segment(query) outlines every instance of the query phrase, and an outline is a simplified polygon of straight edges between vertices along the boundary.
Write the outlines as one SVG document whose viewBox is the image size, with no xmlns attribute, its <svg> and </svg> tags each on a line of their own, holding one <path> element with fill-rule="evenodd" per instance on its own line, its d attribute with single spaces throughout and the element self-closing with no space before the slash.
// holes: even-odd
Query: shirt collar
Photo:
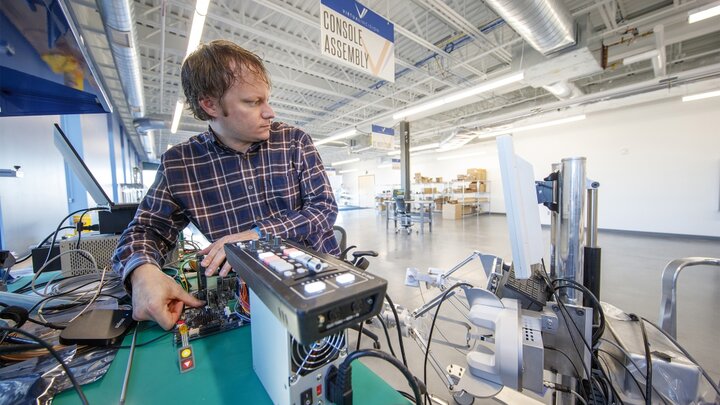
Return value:
<svg viewBox="0 0 720 405">
<path fill-rule="evenodd" d="M 218 153 L 225 152 L 223 153 L 238 154 L 242 155 L 253 152 L 259 149 L 263 143 L 268 141 L 255 142 L 250 146 L 246 152 L 239 152 L 231 148 L 224 144 L 214 132 L 210 126 L 208 126 L 208 129 L 205 133 L 211 144 Z"/>
</svg>

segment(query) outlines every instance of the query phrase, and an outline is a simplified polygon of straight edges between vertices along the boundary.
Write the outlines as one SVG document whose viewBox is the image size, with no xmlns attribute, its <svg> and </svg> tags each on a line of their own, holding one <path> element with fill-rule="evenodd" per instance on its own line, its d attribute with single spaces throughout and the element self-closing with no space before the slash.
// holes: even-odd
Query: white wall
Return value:
<svg viewBox="0 0 720 405">
<path fill-rule="evenodd" d="M 67 214 L 66 187 L 63 160 L 53 143 L 53 123 L 59 122 L 59 116 L 43 116 L 41 117 L 7 117 L 0 119 L 0 168 L 8 169 L 15 165 L 22 165 L 21 169 L 24 174 L 23 178 L 0 178 L 0 200 L 2 220 L 4 231 L 4 248 L 21 254 L 27 250 L 30 245 L 39 243 L 41 239 L 54 230 L 60 220 Z"/>
<path fill-rule="evenodd" d="M 587 158 L 587 176 L 602 183 L 599 192 L 599 228 L 720 237 L 720 97 L 686 103 L 673 99 L 621 109 L 588 114 L 587 120 L 514 134 L 515 152 L 533 164 L 537 180 L 550 172 L 551 165 L 565 157 L 582 156 Z M 427 177 L 442 177 L 447 181 L 471 167 L 486 167 L 491 185 L 492 212 L 506 212 L 494 140 L 443 154 L 415 156 L 411 162 L 411 173 L 420 172 Z M 466 154 L 472 152 L 484 153 L 477 156 L 438 161 L 436 157 Z M 364 162 L 362 168 L 372 173 L 382 171 Z M 550 221 L 546 213 L 541 216 L 546 224 Z"/>
</svg>

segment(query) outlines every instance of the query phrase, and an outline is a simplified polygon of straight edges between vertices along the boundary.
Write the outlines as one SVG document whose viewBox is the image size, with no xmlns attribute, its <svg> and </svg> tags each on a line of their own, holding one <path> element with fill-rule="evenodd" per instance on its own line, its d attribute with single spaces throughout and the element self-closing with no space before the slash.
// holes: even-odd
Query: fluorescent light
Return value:
<svg viewBox="0 0 720 405">
<path fill-rule="evenodd" d="M 623 65 L 629 65 L 637 62 L 651 59 L 658 56 L 659 54 L 658 50 L 654 49 L 649 51 L 648 51 L 637 54 L 623 59 Z"/>
<path fill-rule="evenodd" d="M 412 147 L 409 150 L 409 152 L 416 152 L 439 148 L 440 144 L 436 142 L 437 143 L 431 143 L 429 144 Z M 400 151 L 399 150 L 395 150 L 395 151 L 388 152 L 388 155 L 392 156 L 393 155 L 399 155 Z"/>
<path fill-rule="evenodd" d="M 344 174 L 348 173 L 355 172 L 358 170 L 356 169 L 347 169 L 349 170 L 344 170 L 337 172 L 340 174 Z"/>
<path fill-rule="evenodd" d="M 438 157 L 436 160 L 440 161 L 445 160 L 449 160 L 462 158 L 475 156 L 487 154 L 483 151 L 478 151 L 480 152 L 475 152 L 463 154 L 459 154 L 455 155 Z"/>
<path fill-rule="evenodd" d="M 520 72 L 511 75 L 488 81 L 464 90 L 450 94 L 444 97 L 434 100 L 400 111 L 392 116 L 395 119 L 405 119 L 410 116 L 436 108 L 441 106 L 447 104 L 484 93 L 509 84 L 523 80 L 524 76 L 524 72 Z"/>
<path fill-rule="evenodd" d="M 703 99 L 720 96 L 720 90 L 715 90 L 717 91 L 714 91 L 702 93 L 682 97 L 682 101 L 685 102 L 698 100 Z"/>
<path fill-rule="evenodd" d="M 337 166 L 352 163 L 360 161 L 360 158 L 355 158 L 353 159 L 352 159 L 341 161 L 331 163 L 332 166 Z"/>
<path fill-rule="evenodd" d="M 175 134 L 177 132 L 180 120 L 184 106 L 184 104 L 182 101 L 178 100 L 176 104 L 171 127 L 171 133 Z"/>
<path fill-rule="evenodd" d="M 329 136 L 325 138 L 314 142 L 316 146 L 322 145 L 330 142 L 351 137 L 357 134 L 357 130 L 353 128 L 354 129 L 347 130 L 334 135 Z"/>
<path fill-rule="evenodd" d="M 574 116 L 556 120 L 522 126 L 502 129 L 500 128 L 481 133 L 478 136 L 479 139 L 490 138 L 502 134 L 515 133 L 520 132 L 557 125 L 584 120 L 587 116 L 583 113 L 582 115 Z"/>
<path fill-rule="evenodd" d="M 210 0 L 198 0 L 196 4 L 189 36 L 185 58 L 197 48 L 201 39 L 204 26 L 204 23 Z M 177 131 L 182 113 L 183 107 L 182 101 L 178 100 L 174 113 L 171 128 L 171 133 L 175 134 Z"/>
<path fill-rule="evenodd" d="M 188 38 L 188 44 L 186 53 L 186 57 L 198 47 L 202 34 L 209 4 L 209 0 L 197 0 L 196 6 L 191 27 L 190 34 Z"/>
<path fill-rule="evenodd" d="M 357 153 L 362 152 L 368 150 L 372 148 L 372 146 L 367 146 L 365 147 L 353 150 L 354 153 Z"/>
<path fill-rule="evenodd" d="M 688 22 L 691 24 L 702 20 L 710 18 L 715 16 L 720 15 L 720 4 L 716 3 L 714 5 L 710 5 L 705 7 L 693 10 L 689 12 Z"/>
</svg>

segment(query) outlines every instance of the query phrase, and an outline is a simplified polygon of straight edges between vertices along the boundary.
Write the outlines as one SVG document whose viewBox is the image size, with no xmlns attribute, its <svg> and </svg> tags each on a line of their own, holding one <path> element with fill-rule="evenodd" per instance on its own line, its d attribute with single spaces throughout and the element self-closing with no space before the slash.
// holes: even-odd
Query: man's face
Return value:
<svg viewBox="0 0 720 405">
<path fill-rule="evenodd" d="M 236 81 L 226 92 L 221 100 L 213 99 L 207 99 L 202 103 L 206 110 L 213 118 L 210 122 L 212 129 L 224 144 L 236 150 L 244 152 L 252 143 L 269 139 L 270 124 L 276 115 L 268 103 L 270 95 L 268 86 L 258 75 L 249 74 L 240 81 Z"/>
</svg>

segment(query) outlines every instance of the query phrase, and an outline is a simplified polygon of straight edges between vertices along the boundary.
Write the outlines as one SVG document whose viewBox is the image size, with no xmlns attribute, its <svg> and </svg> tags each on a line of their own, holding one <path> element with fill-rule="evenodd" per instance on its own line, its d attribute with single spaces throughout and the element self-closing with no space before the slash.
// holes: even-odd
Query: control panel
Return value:
<svg viewBox="0 0 720 405">
<path fill-rule="evenodd" d="M 386 280 L 363 271 L 330 255 L 319 253 L 278 237 L 267 236 L 260 240 L 225 245 L 227 259 L 232 267 L 286 328 L 290 334 L 302 344 L 308 344 L 372 317 L 380 312 L 387 287 Z"/>
</svg>

